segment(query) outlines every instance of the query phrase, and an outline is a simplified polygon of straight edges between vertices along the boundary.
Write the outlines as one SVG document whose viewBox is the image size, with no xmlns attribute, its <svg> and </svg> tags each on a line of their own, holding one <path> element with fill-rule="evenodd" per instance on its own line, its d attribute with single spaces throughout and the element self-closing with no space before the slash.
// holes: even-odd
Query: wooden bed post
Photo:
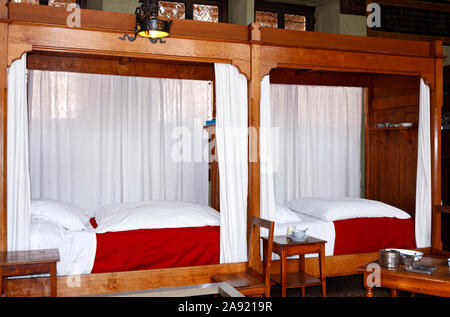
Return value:
<svg viewBox="0 0 450 317">
<path fill-rule="evenodd" d="M 8 44 L 8 24 L 6 19 L 8 18 L 8 9 L 6 5 L 7 1 L 3 0 L 0 3 L 0 81 L 0 147 L 0 223 L 0 251 L 6 251 L 7 247 L 7 216 L 6 212 L 7 208 L 6 175 L 6 154 L 7 112 L 6 101 L 7 103 L 7 76 L 8 50 L 7 52 Z"/>
<path fill-rule="evenodd" d="M 437 212 L 436 206 L 441 205 L 441 132 L 441 124 L 443 100 L 443 54 L 442 41 L 434 41 L 431 45 L 431 55 L 435 57 L 434 86 L 431 90 L 430 110 L 431 120 L 431 152 L 432 158 L 431 162 L 432 176 L 432 231 L 431 244 L 432 250 L 437 249 L 442 250 L 441 227 L 441 213 Z"/>
<path fill-rule="evenodd" d="M 247 236 L 249 249 L 260 250 L 259 232 L 257 232 L 251 237 L 249 236 L 252 217 L 260 217 L 260 171 L 259 148 L 260 105 L 261 89 L 261 47 L 260 42 L 261 38 L 260 25 L 256 23 L 249 24 L 249 35 L 251 55 L 250 54 L 251 65 L 250 78 L 248 88 L 249 109 L 248 113 L 249 119 L 249 175 L 248 198 L 247 225 Z M 260 252 L 253 254 L 249 254 L 248 262 L 255 267 L 256 263 L 260 262 Z M 251 244 L 254 248 L 249 248 Z"/>
</svg>

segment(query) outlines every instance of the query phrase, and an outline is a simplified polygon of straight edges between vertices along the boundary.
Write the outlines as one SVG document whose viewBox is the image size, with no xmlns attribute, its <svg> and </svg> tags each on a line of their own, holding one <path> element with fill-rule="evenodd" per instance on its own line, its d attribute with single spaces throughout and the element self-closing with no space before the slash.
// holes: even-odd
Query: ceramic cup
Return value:
<svg viewBox="0 0 450 317">
<path fill-rule="evenodd" d="M 294 230 L 292 233 L 292 237 L 296 239 L 301 239 L 305 238 L 306 234 L 306 230 Z"/>
</svg>

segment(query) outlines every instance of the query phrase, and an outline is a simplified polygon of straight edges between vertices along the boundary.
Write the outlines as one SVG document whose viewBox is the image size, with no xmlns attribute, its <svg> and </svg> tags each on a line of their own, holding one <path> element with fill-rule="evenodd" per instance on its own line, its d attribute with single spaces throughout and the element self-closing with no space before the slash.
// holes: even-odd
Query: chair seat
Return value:
<svg viewBox="0 0 450 317">
<path fill-rule="evenodd" d="M 216 282 L 225 282 L 229 284 L 235 288 L 239 290 L 245 289 L 264 288 L 264 283 L 256 278 L 247 273 L 243 272 L 242 273 L 222 274 L 213 275 L 212 279 Z"/>
</svg>

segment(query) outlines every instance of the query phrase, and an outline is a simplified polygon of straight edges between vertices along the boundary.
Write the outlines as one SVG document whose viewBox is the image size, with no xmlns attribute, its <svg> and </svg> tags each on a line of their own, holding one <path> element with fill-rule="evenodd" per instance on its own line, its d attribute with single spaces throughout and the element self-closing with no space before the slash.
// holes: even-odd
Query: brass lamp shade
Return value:
<svg viewBox="0 0 450 317">
<path fill-rule="evenodd" d="M 140 6 L 137 7 L 135 12 L 136 18 L 135 34 L 132 36 L 125 34 L 121 37 L 119 37 L 120 40 L 124 40 L 128 39 L 130 42 L 134 42 L 138 36 L 148 38 L 152 44 L 159 43 L 166 43 L 161 39 L 169 36 L 170 32 L 170 26 L 172 22 L 171 20 L 164 20 L 158 18 L 159 9 L 158 0 L 139 0 Z"/>
<path fill-rule="evenodd" d="M 146 20 L 141 22 L 141 24 L 137 24 L 137 32 L 139 36 L 143 37 L 156 39 L 157 38 L 161 38 L 169 36 L 169 32 L 170 26 L 171 21 L 167 21 L 152 17 L 152 18 Z"/>
<path fill-rule="evenodd" d="M 136 9 L 136 34 L 142 37 L 153 39 L 158 39 L 163 38 L 169 36 L 170 32 L 170 26 L 172 21 L 168 21 L 164 20 L 158 18 L 158 14 L 159 10 L 158 1 L 140 0 L 141 6 Z"/>
</svg>

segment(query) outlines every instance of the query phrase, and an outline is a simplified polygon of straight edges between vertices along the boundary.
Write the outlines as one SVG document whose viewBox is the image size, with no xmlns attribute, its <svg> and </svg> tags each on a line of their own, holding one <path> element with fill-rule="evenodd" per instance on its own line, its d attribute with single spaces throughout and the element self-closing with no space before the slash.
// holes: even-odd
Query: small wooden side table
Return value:
<svg viewBox="0 0 450 317">
<path fill-rule="evenodd" d="M 270 277 L 276 283 L 281 284 L 282 292 L 282 296 L 285 297 L 287 288 L 293 288 L 302 287 L 302 296 L 305 297 L 305 287 L 309 286 L 320 285 L 322 286 L 322 296 L 326 297 L 325 262 L 325 247 L 326 241 L 309 236 L 303 241 L 295 241 L 283 235 L 281 236 L 275 236 L 273 242 L 273 252 L 279 255 L 281 259 L 281 275 L 275 274 Z M 305 254 L 319 253 L 319 264 L 320 278 L 305 273 Z M 294 255 L 300 255 L 299 265 L 300 263 L 299 272 L 287 273 L 287 258 Z M 267 239 L 263 237 L 263 241 L 264 249 L 267 245 Z"/>
<path fill-rule="evenodd" d="M 46 273 L 50 273 L 50 297 L 57 297 L 56 263 L 60 260 L 58 249 L 48 249 L 46 250 L 12 251 L 8 252 L 0 252 L 0 296 L 6 296 L 6 289 L 7 277 L 29 275 Z"/>
</svg>

